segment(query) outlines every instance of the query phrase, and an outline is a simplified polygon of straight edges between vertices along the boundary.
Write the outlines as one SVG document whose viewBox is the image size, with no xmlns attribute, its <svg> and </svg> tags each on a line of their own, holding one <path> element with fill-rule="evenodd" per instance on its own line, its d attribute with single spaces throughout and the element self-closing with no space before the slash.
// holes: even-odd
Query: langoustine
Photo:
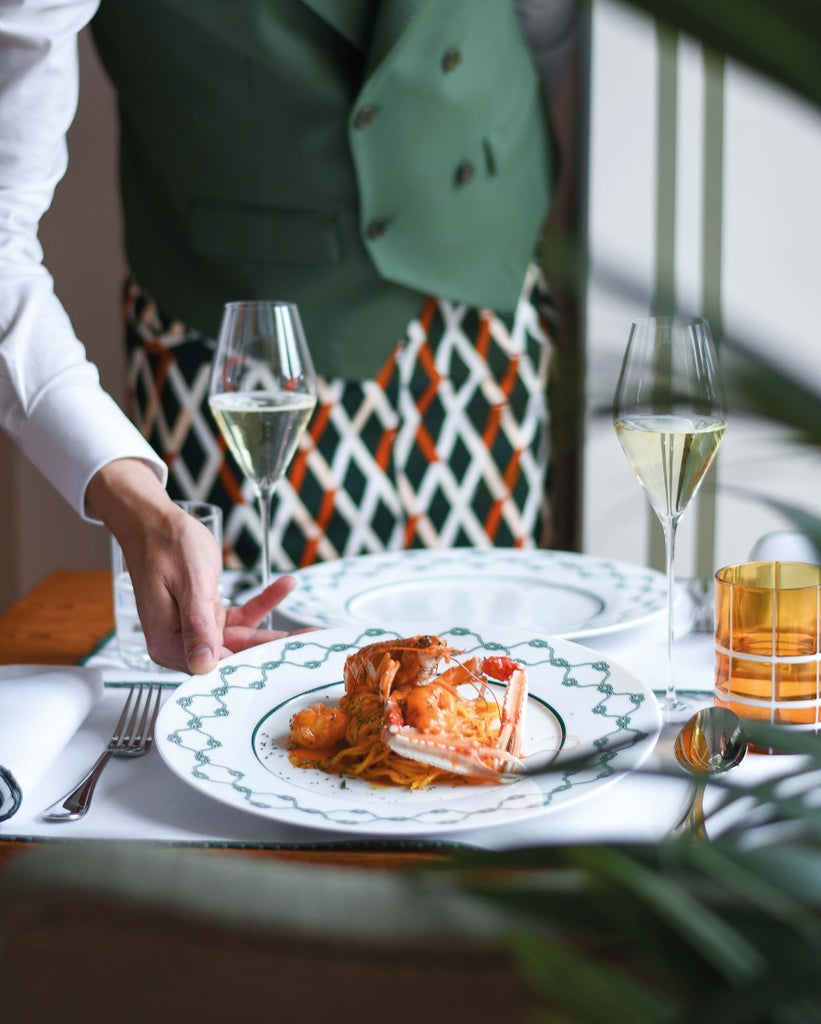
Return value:
<svg viewBox="0 0 821 1024">
<path fill-rule="evenodd" d="M 383 641 L 365 647 L 346 658 L 343 674 L 345 693 L 338 708 L 318 704 L 297 713 L 292 720 L 290 740 L 292 762 L 301 766 L 316 766 L 332 772 L 382 779 L 415 788 L 435 779 L 437 770 L 458 776 L 467 782 L 502 782 L 520 769 L 521 741 L 528 683 L 523 665 L 508 657 L 475 657 L 459 662 L 462 652 L 451 647 L 436 636 L 422 635 L 408 638 Z M 425 773 L 401 770 L 397 757 L 431 769 Z M 490 685 L 491 679 L 506 684 L 501 705 Z M 385 754 L 393 754 L 393 769 L 382 771 Z M 465 684 L 471 684 L 474 696 L 464 696 Z M 441 664 L 450 665 L 439 674 Z"/>
</svg>

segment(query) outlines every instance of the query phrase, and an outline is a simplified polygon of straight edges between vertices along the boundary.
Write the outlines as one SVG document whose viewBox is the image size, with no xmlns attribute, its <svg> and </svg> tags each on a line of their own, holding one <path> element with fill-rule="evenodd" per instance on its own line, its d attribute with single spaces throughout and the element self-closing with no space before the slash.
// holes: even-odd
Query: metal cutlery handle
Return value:
<svg viewBox="0 0 821 1024">
<path fill-rule="evenodd" d="M 707 839 L 707 833 L 703 805 L 703 801 L 706 785 L 702 780 L 692 783 L 691 791 L 685 811 L 670 833 L 671 837 L 683 835 L 690 835 L 702 840 Z"/>
<path fill-rule="evenodd" d="M 86 814 L 90 806 L 93 794 L 99 777 L 113 755 L 110 749 L 106 748 L 79 784 L 69 793 L 42 812 L 42 817 L 48 820 L 59 821 L 71 821 L 76 820 Z"/>
<path fill-rule="evenodd" d="M 146 754 L 152 743 L 155 724 L 161 701 L 162 686 L 155 684 L 134 684 L 130 688 L 126 702 L 108 745 L 81 781 L 72 791 L 42 812 L 42 817 L 46 820 L 66 822 L 77 820 L 88 811 L 97 782 L 108 761 L 113 757 L 136 757 Z"/>
</svg>

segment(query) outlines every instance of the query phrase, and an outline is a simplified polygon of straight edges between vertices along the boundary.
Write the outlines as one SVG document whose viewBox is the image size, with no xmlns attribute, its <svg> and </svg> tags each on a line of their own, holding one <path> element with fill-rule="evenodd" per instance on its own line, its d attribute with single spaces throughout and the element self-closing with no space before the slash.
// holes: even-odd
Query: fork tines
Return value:
<svg viewBox="0 0 821 1024">
<path fill-rule="evenodd" d="M 159 710 L 162 691 L 162 686 L 153 684 L 133 684 L 130 689 L 127 700 L 112 736 L 112 745 L 141 745 L 148 748 L 153 740 L 154 728 Z"/>
</svg>

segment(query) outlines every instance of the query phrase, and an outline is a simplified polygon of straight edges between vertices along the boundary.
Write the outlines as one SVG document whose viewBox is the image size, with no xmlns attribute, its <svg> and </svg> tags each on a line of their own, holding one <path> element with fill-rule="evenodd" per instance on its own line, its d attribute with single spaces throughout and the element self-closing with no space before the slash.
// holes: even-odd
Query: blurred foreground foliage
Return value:
<svg viewBox="0 0 821 1024">
<path fill-rule="evenodd" d="M 733 822 L 708 843 L 681 836 L 650 845 L 599 845 L 540 847 L 493 853 L 467 853 L 448 866 L 459 886 L 511 912 L 510 942 L 518 965 L 544 1009 L 532 1019 L 571 1024 L 667 1024 L 702 1021 L 712 1024 L 807 1024 L 821 1020 L 821 749 L 816 734 L 763 725 L 751 729 L 756 744 L 785 752 L 779 777 L 752 789 L 738 790 L 726 776 L 711 781 L 737 813 Z M 821 103 L 821 5 L 818 0 L 622 0 L 627 4 L 700 41 L 707 49 L 748 66 L 808 103 L 813 117 Z M 731 409 L 764 417 L 794 432 L 797 442 L 821 447 L 821 395 L 754 345 L 719 337 Z M 821 552 L 821 521 L 815 512 L 771 502 L 817 545 Z M 570 252 L 569 266 L 582 266 L 579 254 Z"/>
<path fill-rule="evenodd" d="M 821 0 L 617 0 L 621 5 L 652 16 L 657 23 L 689 36 L 701 44 L 707 53 L 717 54 L 754 71 L 807 105 L 807 117 L 818 119 L 821 112 Z M 735 412 L 760 416 L 792 431 L 797 442 L 821 447 L 821 392 L 779 362 L 777 339 L 765 346 L 750 339 L 717 335 L 730 408 Z M 799 507 L 768 501 L 812 540 L 821 553 L 821 519 L 814 513 Z M 578 271 L 584 264 L 578 251 L 567 262 Z M 621 287 L 629 293 L 632 285 L 622 278 Z M 619 287 L 618 274 L 611 270 L 614 287 Z"/>
<path fill-rule="evenodd" d="M 821 6 L 817 0 L 621 0 L 623 5 L 642 11 L 694 38 L 710 49 L 751 68 L 815 106 L 821 106 Z"/>
<path fill-rule="evenodd" d="M 748 732 L 756 746 L 778 750 L 778 776 L 751 789 L 734 786 L 731 776 L 716 776 L 710 784 L 721 788 L 722 800 L 707 822 L 721 816 L 730 821 L 709 843 L 681 835 L 658 843 L 544 846 L 493 853 L 469 851 L 449 862 L 446 869 L 461 888 L 506 910 L 512 922 L 508 939 L 514 961 L 543 1010 L 527 1020 L 577 1024 L 687 1024 L 694 1021 L 724 1024 L 807 1024 L 821 1019 L 821 805 L 816 792 L 821 776 L 821 751 L 815 735 L 767 725 L 753 725 Z"/>
</svg>

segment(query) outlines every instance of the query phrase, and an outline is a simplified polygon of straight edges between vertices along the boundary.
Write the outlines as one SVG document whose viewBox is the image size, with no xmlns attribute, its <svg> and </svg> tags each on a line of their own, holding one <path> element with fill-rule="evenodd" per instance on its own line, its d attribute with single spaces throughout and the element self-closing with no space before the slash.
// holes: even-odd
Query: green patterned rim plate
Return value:
<svg viewBox="0 0 821 1024">
<path fill-rule="evenodd" d="M 476 625 L 512 626 L 566 638 L 589 637 L 631 627 L 660 616 L 666 612 L 666 581 L 664 575 L 652 569 L 572 552 L 491 548 L 456 548 L 437 550 L 418 549 L 345 558 L 316 564 L 292 573 L 300 584 L 276 610 L 294 622 L 322 628 L 348 624 L 400 623 L 429 618 L 443 622 L 455 615 Z"/>
<path fill-rule="evenodd" d="M 226 659 L 211 674 L 193 677 L 181 684 L 161 709 L 156 732 L 157 747 L 169 767 L 187 784 L 220 802 L 289 825 L 369 836 L 436 835 L 470 829 L 496 828 L 566 806 L 600 790 L 641 765 L 653 749 L 662 722 L 658 704 L 650 689 L 622 667 L 573 642 L 515 629 L 454 627 L 433 630 L 429 621 L 409 627 L 348 627 L 310 632 L 266 644 Z M 529 689 L 523 744 L 527 767 L 550 765 L 552 770 L 524 776 L 505 785 L 438 785 L 413 792 L 291 766 L 285 742 L 293 713 L 317 701 L 335 701 L 342 693 L 342 671 L 346 656 L 370 643 L 421 633 L 433 633 L 467 655 L 508 655 L 527 668 Z M 592 755 L 582 768 L 577 764 L 580 753 Z"/>
</svg>

